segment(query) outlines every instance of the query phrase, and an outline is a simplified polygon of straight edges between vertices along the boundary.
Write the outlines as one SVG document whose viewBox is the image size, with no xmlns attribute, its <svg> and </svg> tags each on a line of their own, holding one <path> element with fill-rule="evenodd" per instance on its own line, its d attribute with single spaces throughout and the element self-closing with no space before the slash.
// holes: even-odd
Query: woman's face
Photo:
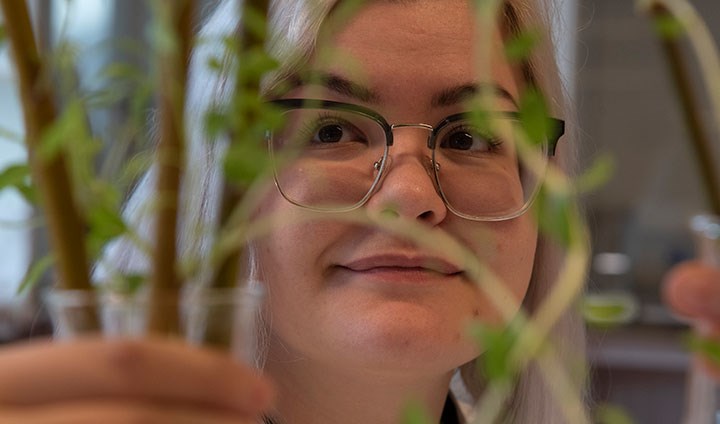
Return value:
<svg viewBox="0 0 720 424">
<path fill-rule="evenodd" d="M 330 217 L 280 227 L 258 244 L 258 257 L 269 294 L 267 304 L 271 329 L 269 360 L 292 361 L 302 358 L 332 365 L 392 370 L 413 369 L 446 372 L 474 358 L 480 351 L 463 336 L 470 319 L 496 324 L 503 320 L 490 302 L 451 261 L 395 235 L 372 228 L 334 220 Z M 316 85 L 299 86 L 284 97 L 293 98 L 319 98 L 363 105 L 378 111 L 391 123 L 437 123 L 446 116 L 464 111 L 463 96 L 446 96 L 447 102 L 436 102 L 441 94 L 467 92 L 457 88 L 483 84 L 494 84 L 510 96 L 497 95 L 496 104 L 501 110 L 514 110 L 520 87 L 513 71 L 504 58 L 500 33 L 493 34 L 491 76 L 478 81 L 475 57 L 473 13 L 466 1 L 434 0 L 403 5 L 384 1 L 373 1 L 359 11 L 329 39 L 329 48 L 342 59 L 326 60 L 318 53 L 311 63 L 311 69 L 354 83 L 354 90 Z M 499 224 L 467 221 L 448 212 L 427 171 L 427 131 L 417 129 L 395 129 L 390 164 L 382 184 L 365 206 L 370 212 L 381 211 L 390 206 L 402 217 L 452 236 L 478 256 L 501 279 L 515 298 L 507 299 L 519 307 L 529 284 L 538 234 L 531 213 Z M 274 192 L 262 208 L 291 215 L 305 213 Z M 424 263 L 448 261 L 438 269 L 426 269 Z"/>
</svg>

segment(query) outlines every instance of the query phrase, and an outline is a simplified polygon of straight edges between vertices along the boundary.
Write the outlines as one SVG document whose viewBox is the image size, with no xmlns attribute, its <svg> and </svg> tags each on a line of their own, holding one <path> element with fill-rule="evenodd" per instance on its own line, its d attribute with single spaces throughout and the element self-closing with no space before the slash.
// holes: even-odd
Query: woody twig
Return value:
<svg viewBox="0 0 720 424">
<path fill-rule="evenodd" d="M 194 0 L 164 0 L 158 2 L 159 17 L 174 41 L 169 43 L 159 43 L 158 61 L 159 103 L 159 122 L 160 136 L 157 151 L 157 159 L 156 192 L 158 201 L 155 220 L 154 248 L 152 262 L 152 268 L 150 312 L 150 329 L 155 332 L 167 334 L 179 334 L 179 294 L 182 283 L 177 270 L 177 232 L 179 205 L 179 194 L 184 160 L 185 134 L 183 122 L 187 73 L 192 41 L 192 29 Z"/>
<path fill-rule="evenodd" d="M 246 0 L 243 5 L 240 46 L 237 52 L 236 61 L 242 60 L 243 53 L 264 48 L 265 40 L 265 34 L 259 34 L 252 31 L 246 23 L 251 13 L 257 13 L 264 17 L 268 15 L 269 0 Z M 243 272 L 240 266 L 243 254 L 242 244 L 238 244 L 233 249 L 225 254 L 214 273 L 210 282 L 210 287 L 219 288 L 229 288 L 236 287 L 239 279 Z M 224 180 L 221 194 L 219 224 L 220 229 L 232 225 L 236 207 L 242 203 L 246 188 Z M 248 75 L 243 72 L 241 63 L 236 63 L 234 103 L 244 95 L 259 96 L 261 79 L 262 75 Z M 227 331 L 223 331 L 224 325 L 209 325 L 205 343 L 219 347 L 230 347 L 231 334 Z M 253 122 L 256 117 L 252 115 L 254 111 L 232 104 L 232 111 L 247 115 L 239 118 L 238 122 Z M 231 128 L 234 135 L 241 134 L 243 128 Z M 230 322 L 231 317 L 217 316 L 218 320 Z"/>
<path fill-rule="evenodd" d="M 88 257 L 85 243 L 86 225 L 77 205 L 75 193 L 69 171 L 67 154 L 61 150 L 48 157 L 39 153 L 44 135 L 51 128 L 57 117 L 55 106 L 55 97 L 50 84 L 50 76 L 40 55 L 33 30 L 26 1 L 2 0 L 0 4 L 5 18 L 5 25 L 14 63 L 16 67 L 25 126 L 25 136 L 32 176 L 39 190 L 40 200 L 44 209 L 57 271 L 57 286 L 62 289 L 83 290 L 91 290 Z M 82 318 L 82 327 L 89 329 L 97 329 L 97 320 L 93 311 L 87 311 Z"/>
</svg>

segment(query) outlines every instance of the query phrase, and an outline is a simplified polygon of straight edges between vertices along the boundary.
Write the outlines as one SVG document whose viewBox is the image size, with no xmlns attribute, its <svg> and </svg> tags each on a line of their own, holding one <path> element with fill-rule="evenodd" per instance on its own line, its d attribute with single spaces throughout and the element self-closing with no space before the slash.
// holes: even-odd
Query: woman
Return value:
<svg viewBox="0 0 720 424">
<path fill-rule="evenodd" d="M 469 367 L 482 350 L 461 335 L 471 318 L 493 326 L 506 322 L 487 297 L 469 281 L 462 263 L 389 232 L 332 219 L 329 214 L 302 224 L 281 226 L 252 245 L 254 272 L 267 288 L 267 334 L 263 372 L 275 385 L 222 355 L 166 341 L 112 342 L 89 340 L 57 345 L 41 343 L 11 348 L 0 353 L 0 422 L 132 422 L 205 423 L 256 422 L 262 413 L 275 423 L 398 423 L 408 399 L 421 400 L 434 422 L 462 422 L 455 403 L 467 404 L 482 393 L 483 383 Z M 476 39 L 480 29 L 466 0 L 368 1 L 341 25 L 328 25 L 335 2 L 308 3 L 288 0 L 275 3 L 273 51 L 285 65 L 267 87 L 294 123 L 311 110 L 325 121 L 307 132 L 308 141 L 321 146 L 306 159 L 327 165 L 332 146 L 386 127 L 363 141 L 379 148 L 365 169 L 374 176 L 368 187 L 354 168 L 356 154 L 346 164 L 326 188 L 305 168 L 278 172 L 277 188 L 264 198 L 259 212 L 282 212 L 287 218 L 337 205 L 359 207 L 371 214 L 390 214 L 459 240 L 498 276 L 508 290 L 508 303 L 531 314 L 551 289 L 563 256 L 538 232 L 534 216 L 527 211 L 537 186 L 531 177 L 517 172 L 517 153 L 507 140 L 484 139 L 456 124 L 480 87 L 491 87 L 491 103 L 499 120 L 511 120 L 525 89 L 536 84 L 543 92 L 554 116 L 565 116 L 558 77 L 547 35 L 528 63 L 511 64 L 504 54 L 504 43 L 524 29 L 546 28 L 547 6 L 527 0 L 506 1 L 498 27 L 485 35 L 492 61 L 482 80 L 477 77 Z M 535 366 L 523 370 L 505 413 L 506 422 L 559 423 L 565 420 Z M 188 184 L 188 221 L 213 214 L 202 207 L 213 202 L 215 173 L 203 168 L 217 163 L 198 130 L 193 136 L 192 158 L 209 158 Z M 582 327 L 572 311 L 567 311 L 550 335 L 565 363 L 575 363 L 582 355 Z M 227 94 L 226 85 L 196 69 L 189 103 L 202 108 Z M 467 152 L 504 159 L 487 179 L 470 178 Z M 237 22 L 227 1 L 207 24 L 210 32 L 228 33 Z M 551 160 L 566 171 L 573 157 L 571 140 L 562 140 Z M 279 130 L 271 137 L 270 148 L 281 149 L 297 139 Z M 333 189 L 345 174 L 353 176 L 342 187 L 363 183 L 364 193 Z M 324 55 L 325 51 L 340 52 L 342 60 Z M 284 100 L 309 98 L 325 102 L 296 102 Z M 201 53 L 195 67 L 206 64 Z M 428 135 L 436 147 L 428 150 Z M 383 153 L 390 136 L 393 144 Z M 198 248 L 188 241 L 186 249 Z"/>
<path fill-rule="evenodd" d="M 279 391 L 277 416 L 290 422 L 400 422 L 400 412 L 410 396 L 423 400 L 436 421 L 441 415 L 453 370 L 473 360 L 479 352 L 460 335 L 465 323 L 473 316 L 488 324 L 502 321 L 488 299 L 460 275 L 458 263 L 386 233 L 331 220 L 314 220 L 303 225 L 280 228 L 254 246 L 262 280 L 267 282 L 272 326 L 264 372 L 273 378 Z M 511 4 L 503 15 L 501 27 L 492 36 L 492 66 L 488 80 L 478 81 L 474 55 L 476 30 L 469 1 L 379 2 L 367 4 L 354 14 L 354 18 L 329 35 L 322 46 L 348 60 L 326 60 L 321 53 L 311 56 L 308 73 L 321 76 L 321 82 L 298 81 L 281 98 L 318 99 L 354 104 L 376 110 L 391 124 L 435 123 L 467 109 L 464 101 L 478 84 L 492 85 L 498 111 L 516 111 L 522 91 L 536 79 L 551 99 L 558 101 L 556 71 L 537 61 L 526 73 L 506 60 L 502 41 L 520 29 L 523 7 Z M 439 158 L 439 184 L 447 202 L 438 195 L 426 165 L 428 129 L 415 126 L 393 129 L 394 143 L 389 150 L 391 160 L 380 185 L 363 205 L 371 214 L 391 207 L 398 216 L 454 236 L 486 262 L 509 288 L 518 308 L 523 300 L 530 312 L 545 294 L 556 267 L 539 237 L 533 215 L 527 213 L 497 222 L 471 220 L 468 216 L 511 217 L 518 209 L 494 216 L 503 196 L 473 188 L 472 168 L 456 174 L 450 157 Z M 355 205 L 372 186 L 369 180 L 353 199 L 336 197 L 353 190 L 319 194 L 323 185 L 306 176 L 306 167 L 277 178 L 284 197 L 275 191 L 261 212 L 282 210 L 287 218 L 304 212 L 291 202 L 314 207 L 319 200 Z M 561 422 L 552 399 L 541 397 L 542 385 L 530 369 L 524 376 L 513 411 L 517 422 Z M 370 125 L 332 109 L 353 126 L 337 134 L 335 113 L 321 128 L 313 127 L 309 135 L 318 143 L 324 143 L 322 155 L 330 155 L 324 145 L 354 137 L 355 128 L 370 135 Z M 333 184 L 348 187 L 339 174 L 348 173 L 355 183 L 363 173 L 344 160 L 342 169 L 324 169 L 333 176 Z M 558 329 L 564 342 L 577 342 L 580 332 L 564 322 Z M 382 154 L 380 149 L 361 165 L 368 170 Z M 569 143 L 558 145 L 558 157 L 568 154 Z M 440 268 L 430 271 L 423 263 L 438 262 Z M 289 120 L 307 113 L 293 109 Z M 536 254 L 541 262 L 533 275 Z M 510 190 L 510 186 L 492 189 Z"/>
<path fill-rule="evenodd" d="M 466 284 L 446 285 L 447 291 L 432 293 L 411 293 L 385 287 L 372 289 L 371 278 L 413 280 L 418 275 L 388 275 L 377 269 L 408 261 L 448 261 L 452 270 L 452 260 L 413 247 L 394 237 L 332 221 L 313 221 L 305 225 L 279 229 L 254 247 L 261 281 L 267 282 L 272 326 L 265 371 L 281 387 L 296 392 L 301 409 L 279 396 L 279 416 L 319 418 L 333 411 L 327 404 L 340 404 L 342 398 L 361 405 L 377 405 L 371 411 L 397 411 L 410 395 L 387 382 L 387 391 L 375 387 L 385 372 L 411 367 L 415 379 L 436 366 L 436 384 L 426 387 L 446 394 L 449 371 L 471 360 L 479 353 L 474 349 L 454 351 L 450 349 L 468 317 L 479 311 L 477 317 L 488 324 L 500 320 L 485 297 L 477 298 Z M 300 57 L 312 57 L 308 66 L 311 75 L 331 76 L 321 83 L 304 83 L 299 76 L 304 64 L 285 59 L 286 66 L 267 84 L 269 91 L 289 80 L 292 88 L 280 96 L 285 99 L 312 98 L 360 105 L 379 112 L 389 123 L 437 123 L 446 117 L 465 110 L 462 102 L 477 81 L 473 52 L 474 25 L 467 2 L 380 2 L 361 7 L 351 22 L 325 36 L 321 50 L 334 52 L 327 64 L 322 54 L 300 51 Z M 473 193 L 465 181 L 473 181 L 469 170 L 459 176 L 463 197 L 481 199 L 473 206 L 452 195 L 455 181 L 438 180 L 449 206 L 440 198 L 427 171 L 427 128 L 394 128 L 394 145 L 388 150 L 391 160 L 381 185 L 363 205 L 369 212 L 378 212 L 391 205 L 400 216 L 459 238 L 484 261 L 494 256 L 491 267 L 510 288 L 519 304 L 522 299 L 530 312 L 540 303 L 555 277 L 559 260 L 538 237 L 531 213 L 498 222 L 480 222 L 457 215 L 481 215 L 487 211 L 472 209 L 498 205 L 501 199 Z M 499 94 L 492 99 L 502 111 L 515 111 L 522 91 L 536 81 L 556 107 L 555 115 L 564 116 L 559 85 L 547 43 L 528 68 L 510 66 L 501 49 L 502 41 L 525 28 L 547 27 L 537 18 L 547 9 L 538 5 L 510 3 L 502 15 L 501 32 L 493 34 L 493 64 L 489 81 Z M 518 421 L 559 422 L 557 407 L 532 367 L 523 376 L 512 409 Z M 311 11 L 277 12 L 278 26 L 297 30 L 276 41 L 278 50 L 287 45 L 312 45 L 307 28 L 317 28 L 333 4 Z M 298 171 L 277 179 L 284 198 L 273 189 L 273 196 L 262 212 L 282 210 L 286 217 L 306 212 L 287 201 L 308 206 L 313 197 L 303 190 L 295 192 L 292 181 L 303 189 L 321 185 L 301 178 Z M 556 339 L 562 344 L 582 346 L 579 324 L 569 316 L 556 327 Z M 347 367 L 372 370 L 365 382 L 357 376 L 344 375 L 344 381 L 357 381 L 357 388 L 345 383 L 345 392 L 333 387 Z M 339 175 L 359 180 L 353 166 L 344 161 L 342 169 L 331 169 L 334 187 L 348 187 Z M 337 393 L 339 398 L 303 399 L 298 395 L 315 393 L 325 383 L 324 393 Z M 571 157 L 572 144 L 565 139 L 553 160 Z M 332 199 L 354 205 L 372 187 L 369 180 L 353 199 Z M 456 100 L 437 107 L 431 100 L 447 93 L 458 95 Z M 452 175 L 449 160 L 439 159 L 440 174 Z M 435 415 L 439 414 L 446 398 L 432 396 Z M 574 364 L 583 352 L 567 349 L 563 351 Z M 382 154 L 380 150 L 361 166 L 368 170 Z M 402 387 L 423 387 L 418 383 L 395 381 Z M 216 87 L 210 82 L 201 90 L 204 97 Z M 431 393 L 418 391 L 414 396 L 431 400 Z M 355 125 L 370 134 L 368 121 Z M 294 108 L 287 113 L 292 117 L 306 115 Z M 513 252 L 507 255 L 486 254 L 487 250 Z M 304 284 L 280 284 L 295 280 L 301 274 Z M 382 422 L 383 418 L 370 416 L 364 422 Z M 467 370 L 472 389 L 479 384 Z M 367 398 L 360 394 L 375 394 L 377 399 Z M 228 25 L 209 25 L 217 29 Z"/>
</svg>

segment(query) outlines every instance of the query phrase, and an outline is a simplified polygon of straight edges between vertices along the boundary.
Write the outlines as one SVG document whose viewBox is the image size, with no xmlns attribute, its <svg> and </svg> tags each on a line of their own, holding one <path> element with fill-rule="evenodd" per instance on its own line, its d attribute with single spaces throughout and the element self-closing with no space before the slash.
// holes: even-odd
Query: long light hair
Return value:
<svg viewBox="0 0 720 424">
<path fill-rule="evenodd" d="M 210 108 L 227 101 L 232 90 L 232 82 L 228 76 L 207 70 L 208 59 L 217 57 L 222 48 L 219 41 L 224 37 L 239 33 L 239 9 L 235 1 L 223 0 L 203 26 L 199 35 L 208 42 L 201 43 L 194 53 L 190 69 L 186 115 L 186 129 L 188 136 L 188 158 L 181 195 L 180 228 L 211 228 L 215 227 L 221 177 L 221 161 L 224 143 L 208 142 L 204 130 L 203 114 Z M 269 52 L 283 64 L 265 83 L 266 88 L 274 86 L 295 74 L 312 55 L 321 26 L 339 0 L 276 0 L 271 2 Z M 542 91 L 553 113 L 566 119 L 573 129 L 573 118 L 566 103 L 549 31 L 552 7 L 549 0 L 505 0 L 503 13 L 504 29 L 512 35 L 527 29 L 543 31 L 543 41 L 522 66 L 521 72 L 526 84 L 534 84 Z M 531 363 L 522 371 L 502 421 L 518 423 L 557 424 L 565 421 L 559 407 L 560 399 L 554 399 L 535 363 Z M 531 316 L 552 289 L 564 257 L 561 249 L 540 234 L 538 241 L 530 287 L 523 303 L 524 310 Z M 550 339 L 561 356 L 560 361 L 565 364 L 581 364 L 585 353 L 584 327 L 576 311 L 570 307 L 551 331 Z M 152 193 L 154 174 L 152 169 L 138 185 L 126 206 L 126 214 L 140 234 L 151 234 L 152 220 L 143 213 L 143 207 Z M 147 270 L 147 257 L 124 240 L 111 245 L 105 257 L 116 269 L 138 271 Z M 474 370 L 473 363 L 461 367 L 453 386 L 456 396 L 470 396 L 473 401 L 481 397 L 484 385 Z M 182 230 L 177 244 L 182 257 L 196 257 L 208 254 L 213 237 Z M 577 149 L 570 130 L 553 160 L 567 174 L 572 174 Z M 250 248 L 248 261 L 251 275 L 259 271 Z M 409 7 L 418 0 L 402 0 Z"/>
</svg>

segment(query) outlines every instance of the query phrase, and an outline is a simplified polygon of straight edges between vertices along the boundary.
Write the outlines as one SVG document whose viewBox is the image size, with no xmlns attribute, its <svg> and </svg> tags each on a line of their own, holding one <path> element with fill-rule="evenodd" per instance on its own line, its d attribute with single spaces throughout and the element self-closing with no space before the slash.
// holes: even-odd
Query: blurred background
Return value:
<svg viewBox="0 0 720 424">
<path fill-rule="evenodd" d="M 660 298 L 661 278 L 671 266 L 694 255 L 687 222 L 692 215 L 709 210 L 703 198 L 699 176 L 661 49 L 648 20 L 638 14 L 632 0 L 557 0 L 559 7 L 556 29 L 559 48 L 558 57 L 577 115 L 581 159 L 585 167 L 607 154 L 615 166 L 607 184 L 583 197 L 593 237 L 593 264 L 588 281 L 588 305 L 602 309 L 620 306 L 611 323 L 590 325 L 590 352 L 593 402 L 622 406 L 637 423 L 672 424 L 681 422 L 688 355 L 682 340 L 686 327 L 663 308 Z M 141 50 L 126 47 L 141 42 L 146 35 L 149 12 L 146 0 L 31 0 L 42 45 L 54 44 L 60 32 L 92 53 L 82 55 L 77 72 L 84 84 L 103 84 L 98 74 L 107 64 L 117 60 L 129 61 L 142 69 L 149 66 Z M 14 191 L 0 191 L 0 343 L 48 333 L 47 321 L 37 306 L 38 290 L 15 294 L 30 262 L 43 254 L 47 241 L 26 222 L 34 223 L 33 212 Z M 6 49 L 0 50 L 0 169 L 25 157 L 20 141 L 21 119 Z M 112 133 L 114 117 L 127 112 L 128 105 L 121 104 L 93 113 L 90 123 L 98 133 Z M 716 0 L 695 0 L 691 1 L 708 23 L 716 40 L 720 39 L 720 2 Z M 218 0 L 205 0 L 202 10 L 206 14 Z M 698 84 L 706 116 L 710 114 L 702 87 Z M 696 82 L 700 75 L 693 69 Z M 720 135 L 712 134 L 716 143 Z"/>
<path fill-rule="evenodd" d="M 580 0 L 578 4 L 576 58 L 577 106 L 582 154 L 587 163 L 603 154 L 610 154 L 616 166 L 608 183 L 585 198 L 593 240 L 594 259 L 588 283 L 589 301 L 619 298 L 629 311 L 617 325 L 606 328 L 590 326 L 590 354 L 593 367 L 593 393 L 595 401 L 623 405 L 637 423 L 680 423 L 685 399 L 686 368 L 689 360 L 683 339 L 686 330 L 661 304 L 660 291 L 663 275 L 673 265 L 694 256 L 693 241 L 688 228 L 689 217 L 710 210 L 705 200 L 699 175 L 665 59 L 649 21 L 640 17 L 632 0 Z M 691 0 L 708 24 L 716 41 L 720 38 L 720 3 L 716 0 Z M 693 66 L 692 71 L 705 118 L 710 118 L 710 109 L 698 70 Z M 720 134 L 711 133 L 716 148 Z"/>
</svg>

